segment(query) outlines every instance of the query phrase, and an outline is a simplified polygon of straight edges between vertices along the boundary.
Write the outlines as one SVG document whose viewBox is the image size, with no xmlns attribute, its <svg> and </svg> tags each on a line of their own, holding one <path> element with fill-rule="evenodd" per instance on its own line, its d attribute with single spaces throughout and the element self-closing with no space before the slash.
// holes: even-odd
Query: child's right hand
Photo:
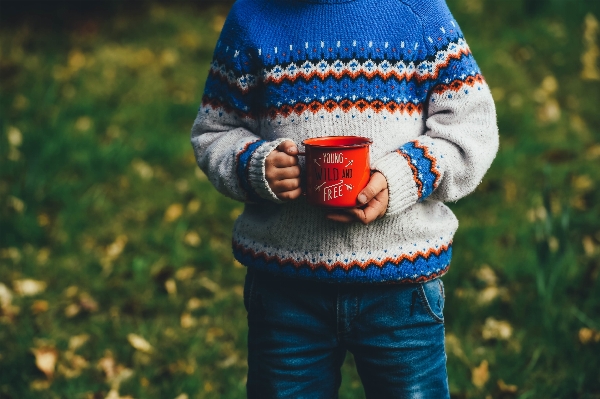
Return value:
<svg viewBox="0 0 600 399">
<path fill-rule="evenodd" d="M 279 144 L 279 146 L 268 155 L 265 161 L 265 176 L 270 188 L 279 199 L 284 201 L 298 199 L 302 194 L 300 175 L 301 171 L 298 165 L 298 149 L 295 143 L 289 139 Z"/>
</svg>

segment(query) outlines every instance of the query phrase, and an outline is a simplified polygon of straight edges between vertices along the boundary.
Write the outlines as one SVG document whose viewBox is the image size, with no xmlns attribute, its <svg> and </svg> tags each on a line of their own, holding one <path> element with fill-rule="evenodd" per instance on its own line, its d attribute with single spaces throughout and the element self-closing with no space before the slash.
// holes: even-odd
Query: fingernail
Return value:
<svg viewBox="0 0 600 399">
<path fill-rule="evenodd" d="M 359 194 L 357 199 L 359 202 L 359 203 L 363 204 L 367 202 L 367 198 L 365 194 L 361 193 L 362 194 Z"/>
<path fill-rule="evenodd" d="M 291 153 L 296 153 L 298 151 L 297 147 L 293 146 L 295 147 L 290 147 L 289 150 Z"/>
</svg>

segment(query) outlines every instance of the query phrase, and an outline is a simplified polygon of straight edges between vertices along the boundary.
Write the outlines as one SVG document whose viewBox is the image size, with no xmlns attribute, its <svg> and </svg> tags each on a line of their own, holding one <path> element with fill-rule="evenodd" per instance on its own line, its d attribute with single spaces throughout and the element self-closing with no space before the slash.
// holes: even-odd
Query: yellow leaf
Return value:
<svg viewBox="0 0 600 399">
<path fill-rule="evenodd" d="M 175 277 L 177 280 L 184 281 L 188 280 L 192 278 L 195 272 L 195 267 L 191 266 L 186 266 L 179 269 L 175 272 Z"/>
<path fill-rule="evenodd" d="M 190 313 L 186 312 L 181 315 L 180 320 L 181 327 L 185 329 L 192 327 L 196 324 L 196 318 L 192 317 Z"/>
<path fill-rule="evenodd" d="M 201 239 L 198 233 L 194 231 L 188 231 L 184 237 L 184 242 L 188 245 L 192 246 L 193 247 L 197 247 L 201 244 Z"/>
<path fill-rule="evenodd" d="M 1 283 L 0 284 L 0 308 L 11 305 L 13 296 L 11 291 L 5 284 Z"/>
<path fill-rule="evenodd" d="M 89 340 L 90 336 L 87 334 L 79 334 L 81 335 L 77 335 L 70 337 L 68 346 L 71 351 L 75 351 L 76 350 L 82 346 Z"/>
<path fill-rule="evenodd" d="M 13 126 L 10 126 L 7 131 L 7 137 L 9 144 L 13 147 L 17 147 L 21 146 L 22 142 L 22 135 L 21 131 L 17 128 Z"/>
<path fill-rule="evenodd" d="M 497 320 L 489 316 L 485 321 L 482 331 L 482 337 L 486 340 L 495 339 L 504 340 L 508 340 L 512 335 L 512 327 L 507 321 Z"/>
<path fill-rule="evenodd" d="M 480 365 L 472 369 L 472 383 L 478 388 L 482 388 L 486 383 L 489 379 L 489 365 L 487 360 L 483 360 Z"/>
<path fill-rule="evenodd" d="M 31 350 L 34 355 L 35 359 L 35 363 L 38 369 L 44 373 L 48 379 L 52 379 L 58 357 L 58 352 L 55 348 L 51 347 L 42 347 L 38 348 L 32 348 Z"/>
<path fill-rule="evenodd" d="M 511 385 L 507 384 L 501 379 L 497 381 L 497 384 L 500 390 L 500 391 L 513 394 L 517 392 L 518 388 L 516 385 Z"/>
<path fill-rule="evenodd" d="M 81 116 L 83 117 L 79 117 L 75 123 L 75 129 L 81 132 L 85 132 L 91 128 L 92 124 L 92 119 L 88 116 Z"/>
<path fill-rule="evenodd" d="M 170 205 L 165 212 L 164 216 L 164 220 L 167 222 L 172 222 L 178 219 L 183 213 L 183 205 L 178 203 L 177 203 Z"/>
<path fill-rule="evenodd" d="M 106 251 L 106 255 L 109 260 L 114 260 L 119 257 L 126 245 L 128 241 L 128 237 L 122 234 L 116 237 L 114 242 L 107 246 Z"/>
<path fill-rule="evenodd" d="M 37 280 L 29 279 L 24 279 L 20 280 L 14 280 L 13 284 L 15 292 L 22 296 L 33 296 L 38 294 L 44 292 L 47 286 L 46 282 Z"/>
<path fill-rule="evenodd" d="M 148 353 L 152 353 L 153 349 L 149 342 L 142 337 L 136 334 L 132 333 L 128 334 L 127 338 L 130 344 L 136 349 L 142 352 Z"/>
<path fill-rule="evenodd" d="M 169 279 L 165 281 L 165 288 L 168 294 L 171 295 L 176 295 L 177 293 L 177 287 L 176 283 L 174 279 Z"/>
<path fill-rule="evenodd" d="M 48 301 L 44 300 L 35 300 L 31 306 L 31 311 L 32 309 L 33 314 L 37 314 L 42 313 L 47 311 L 49 307 L 49 305 Z"/>
</svg>

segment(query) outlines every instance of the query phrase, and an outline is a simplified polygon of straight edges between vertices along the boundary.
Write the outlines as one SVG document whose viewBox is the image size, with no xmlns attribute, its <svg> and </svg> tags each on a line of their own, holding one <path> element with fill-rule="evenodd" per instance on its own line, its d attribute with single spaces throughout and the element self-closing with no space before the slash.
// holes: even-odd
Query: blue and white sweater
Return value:
<svg viewBox="0 0 600 399">
<path fill-rule="evenodd" d="M 453 237 L 459 222 L 444 202 L 457 200 L 474 190 L 493 161 L 499 144 L 494 103 L 489 90 L 457 24 L 443 0 L 237 0 L 229 14 L 214 53 L 202 103 L 192 129 L 191 139 L 198 164 L 221 194 L 246 203 L 244 211 L 234 224 L 233 247 L 235 258 L 248 267 L 286 276 L 334 282 L 423 282 L 446 274 L 451 260 Z M 329 135 L 357 135 L 372 138 L 371 165 L 388 179 L 389 205 L 385 216 L 367 225 L 336 223 L 325 218 L 323 210 L 308 205 L 304 198 L 284 203 L 278 200 L 265 181 L 265 159 L 282 140 L 291 139 L 300 146 L 304 139 Z"/>
</svg>

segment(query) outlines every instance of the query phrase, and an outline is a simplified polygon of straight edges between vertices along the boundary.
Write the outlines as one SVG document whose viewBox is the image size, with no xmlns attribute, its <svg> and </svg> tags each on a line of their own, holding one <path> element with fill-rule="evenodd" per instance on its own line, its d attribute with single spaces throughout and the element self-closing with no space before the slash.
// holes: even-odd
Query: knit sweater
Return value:
<svg viewBox="0 0 600 399">
<path fill-rule="evenodd" d="M 459 222 L 444 202 L 455 201 L 475 190 L 498 151 L 498 134 L 494 104 L 489 89 L 457 24 L 443 0 L 238 0 L 230 10 L 215 50 L 201 105 L 192 129 L 191 139 L 198 164 L 218 191 L 245 204 L 244 211 L 235 222 L 233 234 L 233 256 L 245 266 L 284 276 L 342 283 L 373 282 L 423 282 L 446 274 L 451 260 L 453 237 Z M 352 135 L 368 137 L 373 141 L 370 149 L 371 167 L 386 176 L 390 200 L 385 215 L 369 224 L 333 222 L 325 217 L 325 210 L 308 204 L 304 198 L 286 202 L 280 201 L 270 189 L 265 176 L 265 159 L 283 140 L 291 139 L 301 147 L 304 139 L 330 135 Z"/>
</svg>

